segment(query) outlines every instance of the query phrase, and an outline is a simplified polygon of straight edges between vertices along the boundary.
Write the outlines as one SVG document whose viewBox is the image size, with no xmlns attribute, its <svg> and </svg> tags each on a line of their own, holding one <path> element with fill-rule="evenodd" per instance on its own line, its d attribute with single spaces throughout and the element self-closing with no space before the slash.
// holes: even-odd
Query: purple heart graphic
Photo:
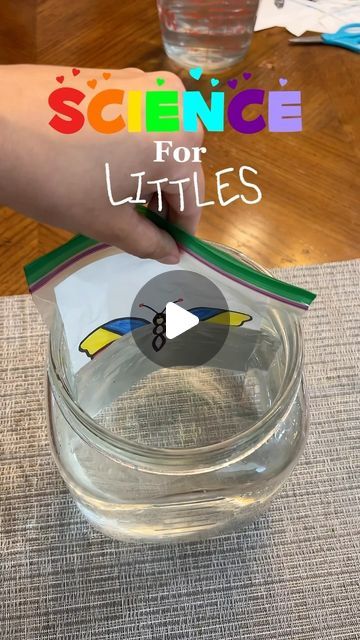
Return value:
<svg viewBox="0 0 360 640">
<path fill-rule="evenodd" d="M 279 83 L 282 87 L 286 85 L 288 81 L 288 80 L 284 78 L 280 78 L 279 81 Z"/>
<path fill-rule="evenodd" d="M 227 85 L 232 89 L 236 89 L 238 82 L 238 80 L 236 79 L 231 79 L 227 81 Z"/>
<path fill-rule="evenodd" d="M 201 69 L 203 68 L 197 67 L 199 68 L 194 68 L 189 70 L 189 74 L 193 79 L 198 80 L 201 78 L 203 70 Z"/>
<path fill-rule="evenodd" d="M 247 80 L 251 78 L 252 76 L 252 74 L 248 72 L 245 72 L 242 74 L 244 79 Z"/>
</svg>

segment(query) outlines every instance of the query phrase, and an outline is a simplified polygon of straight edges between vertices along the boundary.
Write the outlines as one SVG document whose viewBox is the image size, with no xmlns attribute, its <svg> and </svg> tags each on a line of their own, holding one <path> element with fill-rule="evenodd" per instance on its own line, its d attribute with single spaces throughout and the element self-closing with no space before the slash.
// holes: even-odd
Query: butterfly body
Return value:
<svg viewBox="0 0 360 640">
<path fill-rule="evenodd" d="M 166 338 L 165 334 L 166 330 L 166 316 L 165 312 L 156 313 L 152 321 L 154 326 L 152 332 L 154 335 L 152 342 L 153 349 L 157 352 L 162 349 L 166 342 Z"/>
</svg>

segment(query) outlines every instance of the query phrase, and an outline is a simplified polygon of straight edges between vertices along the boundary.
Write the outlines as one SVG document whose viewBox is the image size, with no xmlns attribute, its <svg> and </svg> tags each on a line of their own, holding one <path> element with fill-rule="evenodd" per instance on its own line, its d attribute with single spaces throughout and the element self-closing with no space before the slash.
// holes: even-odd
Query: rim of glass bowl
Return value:
<svg viewBox="0 0 360 640">
<path fill-rule="evenodd" d="M 207 472 L 224 467 L 244 458 L 266 441 L 276 428 L 278 421 L 286 411 L 289 403 L 297 392 L 302 379 L 303 351 L 303 343 L 299 317 L 288 314 L 284 317 L 289 321 L 287 330 L 284 323 L 280 323 L 281 334 L 286 356 L 286 361 L 282 383 L 275 399 L 269 410 L 256 422 L 245 431 L 221 442 L 194 448 L 157 448 L 125 439 L 104 429 L 77 404 L 71 396 L 68 387 L 59 372 L 59 361 L 56 363 L 56 349 L 50 331 L 47 384 L 48 406 L 48 419 L 49 429 L 53 428 L 51 416 L 51 393 L 57 402 L 62 413 L 64 414 L 63 402 L 70 413 L 70 425 L 84 441 L 109 458 L 133 468 L 153 473 L 169 475 L 187 475 Z M 218 243 L 211 243 L 226 251 L 232 253 L 251 266 L 268 275 L 272 275 L 268 270 L 262 267 L 239 251 Z M 293 339 L 292 347 L 289 351 L 289 334 Z"/>
</svg>

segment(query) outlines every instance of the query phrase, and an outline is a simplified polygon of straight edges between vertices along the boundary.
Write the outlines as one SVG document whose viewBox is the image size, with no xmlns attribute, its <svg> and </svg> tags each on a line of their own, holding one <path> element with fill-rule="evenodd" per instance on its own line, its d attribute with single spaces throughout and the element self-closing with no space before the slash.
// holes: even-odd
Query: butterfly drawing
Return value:
<svg viewBox="0 0 360 640">
<path fill-rule="evenodd" d="M 79 346 L 79 351 L 83 352 L 91 359 L 108 346 L 125 335 L 139 328 L 153 324 L 152 335 L 153 333 L 152 346 L 155 352 L 159 352 L 166 344 L 166 306 L 162 311 L 158 311 L 146 304 L 141 304 L 138 306 L 148 309 L 154 313 L 152 322 L 146 319 L 137 317 L 128 317 L 118 318 L 107 322 L 94 330 L 83 339 Z M 188 311 L 198 317 L 200 321 L 216 324 L 224 324 L 235 327 L 240 327 L 246 322 L 252 320 L 252 316 L 240 312 L 208 307 L 193 307 Z M 182 298 L 173 302 L 175 303 L 182 302 Z"/>
</svg>

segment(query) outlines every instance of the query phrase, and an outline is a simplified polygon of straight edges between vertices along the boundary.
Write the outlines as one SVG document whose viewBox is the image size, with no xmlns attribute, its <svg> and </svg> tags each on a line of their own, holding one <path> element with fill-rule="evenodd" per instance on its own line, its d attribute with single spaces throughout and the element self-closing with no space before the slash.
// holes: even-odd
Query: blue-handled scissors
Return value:
<svg viewBox="0 0 360 640">
<path fill-rule="evenodd" d="M 351 23 L 340 28 L 336 33 L 330 34 L 326 33 L 315 36 L 304 36 L 289 39 L 289 42 L 293 44 L 315 44 L 320 43 L 335 46 L 342 47 L 355 52 L 360 53 L 360 23 Z"/>
</svg>

